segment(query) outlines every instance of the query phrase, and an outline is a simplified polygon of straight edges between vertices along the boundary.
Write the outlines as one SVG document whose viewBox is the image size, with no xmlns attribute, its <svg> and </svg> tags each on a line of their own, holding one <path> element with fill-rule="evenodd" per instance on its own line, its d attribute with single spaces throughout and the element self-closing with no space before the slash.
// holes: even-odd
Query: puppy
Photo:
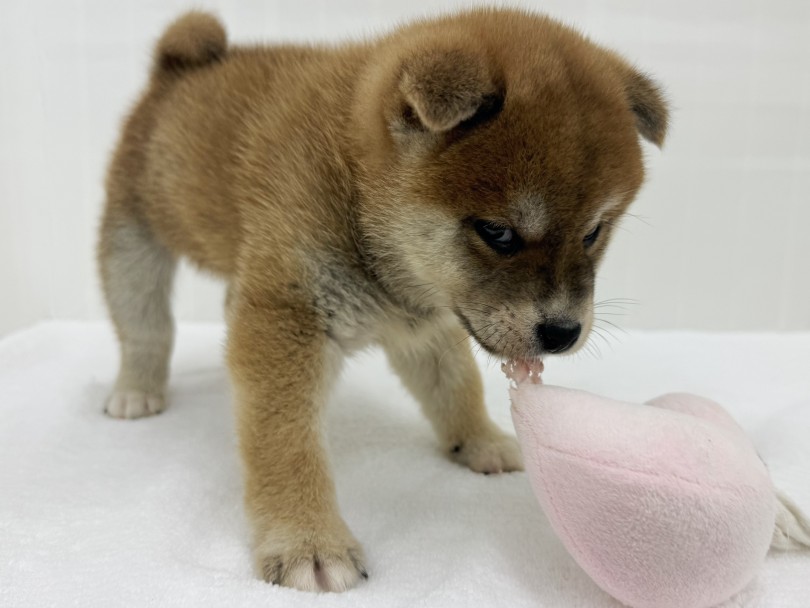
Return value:
<svg viewBox="0 0 810 608">
<path fill-rule="evenodd" d="M 343 591 L 367 576 L 362 550 L 339 514 L 320 428 L 323 407 L 346 355 L 378 343 L 431 422 L 444 452 L 453 460 L 483 474 L 522 469 L 517 444 L 489 419 L 482 398 L 482 385 L 467 336 L 494 355 L 523 360 L 574 350 L 585 342 L 592 324 L 594 275 L 615 225 L 643 182 L 640 136 L 661 145 L 667 125 L 667 110 L 658 86 L 617 56 L 548 18 L 517 10 L 480 9 L 411 24 L 375 41 L 337 46 L 228 46 L 222 25 L 211 15 L 192 11 L 172 24 L 157 44 L 148 88 L 126 122 L 109 170 L 98 254 L 104 293 L 122 347 L 120 373 L 105 409 L 110 416 L 133 419 L 163 411 L 173 335 L 170 294 L 177 258 L 183 256 L 227 282 L 227 361 L 235 393 L 237 420 L 257 569 L 266 581 L 307 590 Z"/>
</svg>

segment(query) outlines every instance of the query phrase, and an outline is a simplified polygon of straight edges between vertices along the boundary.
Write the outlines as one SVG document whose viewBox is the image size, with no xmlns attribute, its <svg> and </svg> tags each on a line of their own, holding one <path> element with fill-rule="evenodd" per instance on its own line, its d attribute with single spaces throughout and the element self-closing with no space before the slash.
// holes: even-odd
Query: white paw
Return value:
<svg viewBox="0 0 810 608">
<path fill-rule="evenodd" d="M 110 416 L 115 418 L 132 419 L 158 414 L 166 408 L 166 400 L 162 395 L 156 394 L 150 394 L 140 391 L 129 391 L 115 390 L 108 399 L 105 408 L 105 412 Z"/>
<path fill-rule="evenodd" d="M 266 545 L 256 551 L 257 564 L 263 579 L 267 582 L 310 592 L 342 592 L 354 586 L 362 579 L 368 579 L 362 551 L 358 543 L 352 538 L 336 539 L 311 537 L 298 545 L 292 537 L 281 545 L 270 540 Z M 292 546 L 282 546 L 292 539 Z"/>
<path fill-rule="evenodd" d="M 486 474 L 519 471 L 523 471 L 523 463 L 520 450 L 515 438 L 497 429 L 493 429 L 484 434 L 469 438 L 452 447 L 450 451 L 451 460 L 468 467 L 473 471 Z"/>
</svg>

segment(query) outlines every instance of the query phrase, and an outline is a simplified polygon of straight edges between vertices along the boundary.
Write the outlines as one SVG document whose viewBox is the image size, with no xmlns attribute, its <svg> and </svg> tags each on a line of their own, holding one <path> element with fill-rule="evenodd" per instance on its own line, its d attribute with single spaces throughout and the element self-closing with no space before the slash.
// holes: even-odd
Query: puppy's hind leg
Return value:
<svg viewBox="0 0 810 608">
<path fill-rule="evenodd" d="M 166 248 L 156 241 L 150 230 L 142 222 L 111 206 L 107 210 L 102 224 L 98 255 L 105 298 L 119 339 L 121 357 L 119 374 L 113 391 L 106 403 L 105 413 L 118 418 L 136 418 L 156 414 L 166 408 L 166 387 L 174 333 L 174 325 L 170 308 L 171 289 L 177 261 Z"/>
</svg>

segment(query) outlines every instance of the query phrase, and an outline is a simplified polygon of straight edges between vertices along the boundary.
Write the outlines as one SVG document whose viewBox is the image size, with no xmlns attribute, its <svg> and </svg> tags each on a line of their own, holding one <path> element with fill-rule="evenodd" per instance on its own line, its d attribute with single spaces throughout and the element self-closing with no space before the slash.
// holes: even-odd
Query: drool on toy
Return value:
<svg viewBox="0 0 810 608">
<path fill-rule="evenodd" d="M 748 437 L 719 404 L 691 394 L 667 394 L 640 406 L 615 401 L 586 392 L 541 384 L 542 363 L 508 363 L 503 368 L 511 380 L 512 416 L 531 485 L 556 534 L 581 568 L 605 591 L 632 608 L 708 608 L 729 599 L 752 581 L 770 546 L 787 549 L 810 545 L 810 525 L 801 513 L 776 493 L 766 468 Z"/>
</svg>

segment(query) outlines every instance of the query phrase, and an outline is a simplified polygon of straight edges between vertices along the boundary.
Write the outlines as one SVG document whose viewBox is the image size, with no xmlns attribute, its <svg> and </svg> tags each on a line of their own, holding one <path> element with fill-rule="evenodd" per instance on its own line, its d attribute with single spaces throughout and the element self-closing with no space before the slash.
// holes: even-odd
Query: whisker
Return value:
<svg viewBox="0 0 810 608">
<path fill-rule="evenodd" d="M 603 319 L 598 317 L 594 317 L 594 322 L 606 323 L 612 327 L 626 335 L 629 333 L 623 328 L 607 319 Z M 602 328 L 606 330 L 608 328 Z"/>
<path fill-rule="evenodd" d="M 615 303 L 636 305 L 640 303 L 639 301 L 634 299 L 628 298 L 610 298 L 608 299 L 600 300 L 594 303 L 596 304 L 602 304 Z"/>
<path fill-rule="evenodd" d="M 604 334 L 597 328 L 592 326 L 592 330 L 593 334 L 601 338 L 609 348 L 613 349 L 613 345 L 612 344 Z M 611 335 L 611 337 L 615 339 L 615 337 Z"/>
<path fill-rule="evenodd" d="M 640 221 L 648 226 L 652 227 L 654 225 L 649 221 L 648 221 L 650 218 L 640 215 L 627 212 L 625 212 L 624 215 Z"/>
<path fill-rule="evenodd" d="M 447 353 L 454 349 L 464 342 L 470 338 L 466 334 L 463 338 L 443 351 L 438 360 L 437 367 L 441 367 L 442 362 Z"/>
<path fill-rule="evenodd" d="M 595 358 L 600 359 L 602 358 L 601 350 L 594 340 L 589 337 L 587 344 L 589 348 L 593 351 Z"/>
<path fill-rule="evenodd" d="M 601 353 L 597 353 L 596 350 L 597 350 L 594 345 L 592 341 L 589 341 L 586 345 L 588 354 L 595 359 L 601 359 Z"/>
</svg>

